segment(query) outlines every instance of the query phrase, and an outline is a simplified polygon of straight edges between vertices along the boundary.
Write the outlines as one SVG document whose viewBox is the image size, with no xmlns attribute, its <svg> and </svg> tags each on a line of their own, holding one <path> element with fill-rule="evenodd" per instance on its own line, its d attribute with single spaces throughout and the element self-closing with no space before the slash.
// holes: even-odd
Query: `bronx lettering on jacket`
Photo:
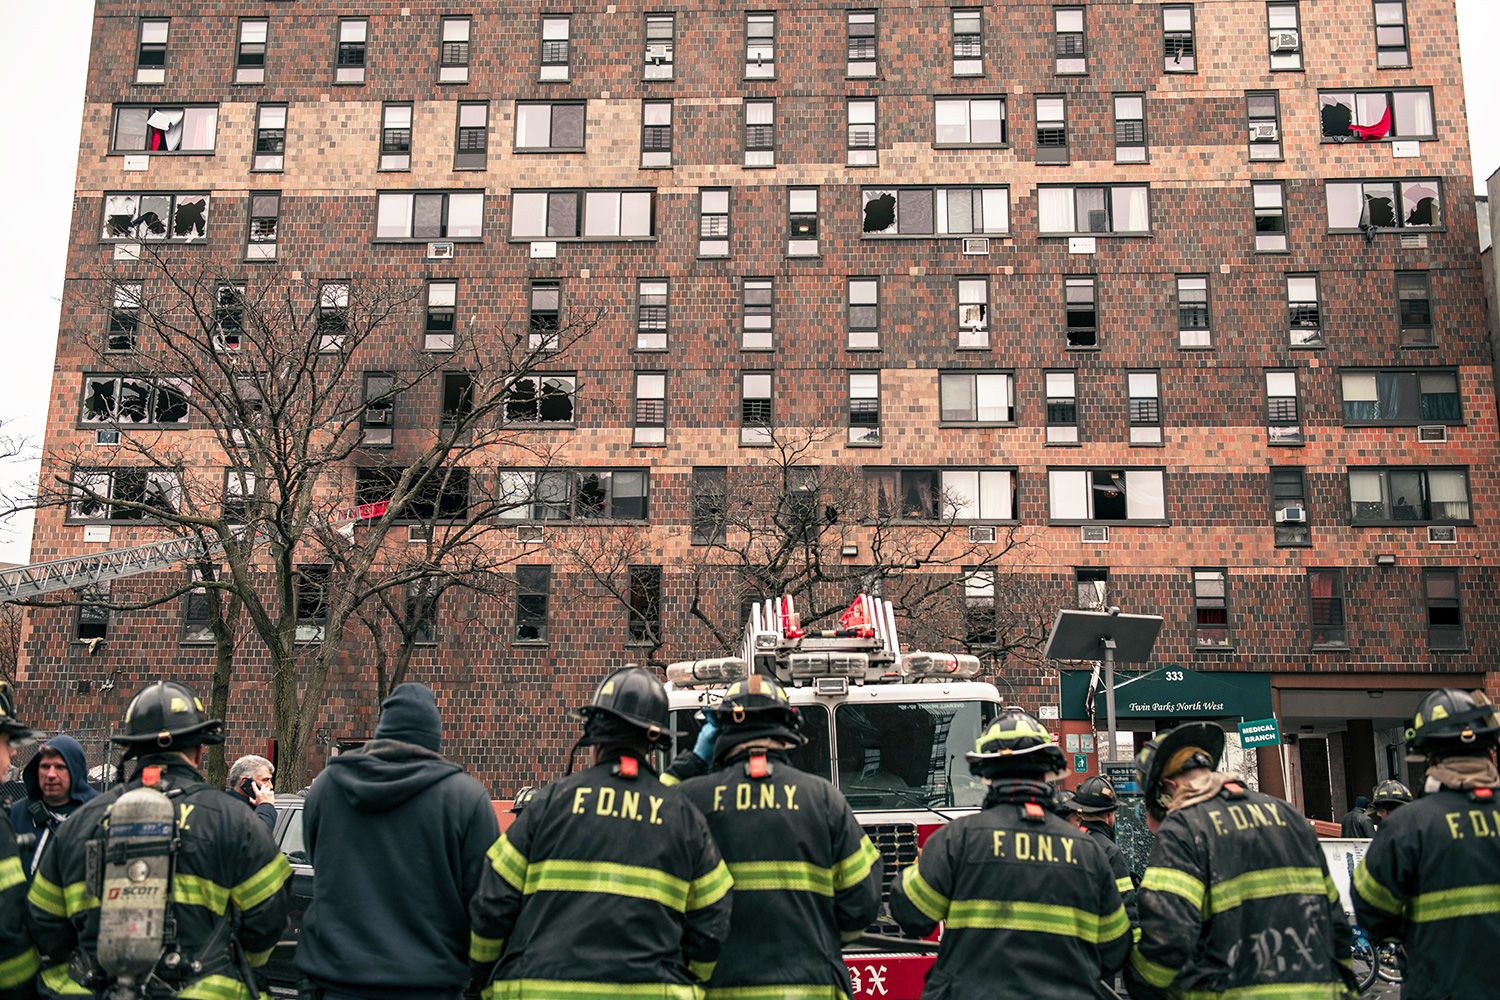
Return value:
<svg viewBox="0 0 1500 1000">
<path fill-rule="evenodd" d="M 599 816 L 625 819 L 662 826 L 663 820 L 658 814 L 665 800 L 660 796 L 646 795 L 648 811 L 643 813 L 641 809 L 642 793 L 628 790 L 619 791 L 617 802 L 616 789 L 606 786 L 597 789 L 589 786 L 581 786 L 575 789 L 571 813 L 579 816 L 588 812 L 588 798 L 595 796 L 594 813 Z"/>
</svg>

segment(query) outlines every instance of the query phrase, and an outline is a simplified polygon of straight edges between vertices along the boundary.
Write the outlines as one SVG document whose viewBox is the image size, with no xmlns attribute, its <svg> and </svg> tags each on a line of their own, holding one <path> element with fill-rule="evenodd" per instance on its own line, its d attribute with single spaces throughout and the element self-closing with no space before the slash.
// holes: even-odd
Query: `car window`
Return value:
<svg viewBox="0 0 1500 1000">
<path fill-rule="evenodd" d="M 309 863 L 303 832 L 303 811 L 300 807 L 291 810 L 289 819 L 282 831 L 280 846 L 282 852 L 291 863 L 305 864 Z"/>
</svg>

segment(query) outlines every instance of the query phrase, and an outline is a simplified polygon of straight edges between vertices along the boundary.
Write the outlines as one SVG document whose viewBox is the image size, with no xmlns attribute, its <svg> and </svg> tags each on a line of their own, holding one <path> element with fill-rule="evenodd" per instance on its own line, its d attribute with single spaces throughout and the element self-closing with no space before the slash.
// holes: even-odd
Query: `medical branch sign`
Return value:
<svg viewBox="0 0 1500 1000">
<path fill-rule="evenodd" d="M 1278 721 L 1274 718 L 1255 721 L 1247 721 L 1239 723 L 1238 728 L 1242 747 L 1248 749 L 1258 747 L 1279 745 L 1281 741 Z"/>
</svg>

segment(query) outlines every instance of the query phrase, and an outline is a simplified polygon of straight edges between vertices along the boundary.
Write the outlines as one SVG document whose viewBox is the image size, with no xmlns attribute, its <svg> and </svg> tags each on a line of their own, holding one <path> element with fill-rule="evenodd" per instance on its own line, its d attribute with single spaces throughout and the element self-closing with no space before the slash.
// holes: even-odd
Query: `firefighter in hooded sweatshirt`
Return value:
<svg viewBox="0 0 1500 1000">
<path fill-rule="evenodd" d="M 1349 959 L 1352 934 L 1312 826 L 1286 802 L 1246 788 L 1232 776 L 1215 770 L 1223 752 L 1224 731 L 1213 723 L 1187 723 L 1145 744 L 1137 759 L 1137 771 L 1155 839 L 1138 894 L 1141 934 L 1124 977 L 1135 1000 L 1188 997 L 1198 1000 L 1341 1000 L 1357 995 Z"/>
<path fill-rule="evenodd" d="M 880 856 L 839 791 L 828 780 L 794 768 L 786 752 L 807 742 L 785 689 L 766 676 L 754 675 L 730 685 L 715 712 L 717 726 L 716 772 L 682 782 L 679 792 L 702 812 L 734 879 L 735 897 L 729 936 L 707 990 L 707 999 L 760 1000 L 835 1000 L 849 996 L 850 976 L 841 958 L 841 942 L 855 939 L 877 917 L 882 888 Z"/>
<path fill-rule="evenodd" d="M 668 734 L 669 701 L 662 683 L 646 670 L 633 666 L 614 671 L 598 686 L 590 705 L 578 710 L 586 729 L 578 744 L 594 746 L 593 766 L 539 788 L 510 828 L 489 848 L 489 862 L 471 905 L 471 958 L 488 1000 L 583 1000 L 648 997 L 658 1000 L 697 1000 L 711 975 L 729 926 L 732 880 L 701 814 L 677 792 L 659 782 L 649 763 L 653 744 Z"/>
<path fill-rule="evenodd" d="M 1139 940 L 1139 918 L 1135 885 L 1127 859 L 1115 841 L 1115 814 L 1118 805 L 1116 791 L 1108 776 L 1095 775 L 1086 779 L 1080 784 L 1073 797 L 1073 807 L 1078 813 L 1081 828 L 1093 835 L 1108 858 L 1132 928 L 1133 939 Z"/>
<path fill-rule="evenodd" d="M 38 955 L 27 931 L 25 916 L 26 877 L 19 856 L 14 832 L 8 816 L 0 815 L 0 1000 L 28 1000 L 36 996 L 34 981 L 40 966 Z M 0 781 L 8 773 L 17 744 L 31 738 L 32 731 L 14 719 L 10 684 L 0 681 Z"/>
<path fill-rule="evenodd" d="M 926 979 L 923 1000 L 1090 1000 L 1100 994 L 1100 978 L 1111 977 L 1125 964 L 1130 946 L 1130 926 L 1110 864 L 1095 838 L 1052 813 L 1053 788 L 1045 782 L 1065 769 L 1065 758 L 1044 727 L 1029 714 L 1008 708 L 979 736 L 975 751 L 966 755 L 971 771 L 990 785 L 982 810 L 939 828 L 925 844 L 917 860 L 891 885 L 891 912 L 906 933 L 925 936 L 947 921 L 936 960 Z"/>
<path fill-rule="evenodd" d="M 1442 688 L 1427 695 L 1419 705 L 1406 739 L 1414 760 L 1427 762 L 1425 794 L 1386 816 L 1352 878 L 1355 915 L 1374 941 L 1401 941 L 1407 953 L 1402 1000 L 1493 1000 L 1500 997 L 1500 979 L 1488 962 L 1500 940 L 1500 779 L 1495 762 L 1500 720 L 1485 693 Z"/>
<path fill-rule="evenodd" d="M 123 735 L 114 737 L 137 766 L 127 782 L 88 801 L 62 824 L 33 881 L 28 898 L 33 934 L 40 952 L 53 963 L 40 974 L 44 995 L 89 996 L 105 988 L 139 989 L 145 997 L 190 1000 L 249 1000 L 262 994 L 258 973 L 286 927 L 289 866 L 260 819 L 218 789 L 205 783 L 197 767 L 204 745 L 222 743 L 222 720 L 210 719 L 192 690 L 175 681 L 158 681 L 138 692 L 127 708 Z"/>
</svg>

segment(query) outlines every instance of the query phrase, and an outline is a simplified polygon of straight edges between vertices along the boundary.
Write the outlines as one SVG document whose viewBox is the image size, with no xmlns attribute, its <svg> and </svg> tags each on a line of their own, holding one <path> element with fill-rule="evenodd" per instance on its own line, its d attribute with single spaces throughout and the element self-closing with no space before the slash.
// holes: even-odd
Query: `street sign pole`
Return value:
<svg viewBox="0 0 1500 1000">
<path fill-rule="evenodd" d="M 1103 638 L 1102 642 L 1104 653 L 1104 671 L 1106 690 L 1107 727 L 1106 737 L 1106 753 L 1101 756 L 1101 763 L 1107 762 L 1112 763 L 1117 762 L 1117 746 L 1116 731 L 1117 722 L 1114 671 L 1114 661 L 1116 644 L 1113 638 Z"/>
</svg>

